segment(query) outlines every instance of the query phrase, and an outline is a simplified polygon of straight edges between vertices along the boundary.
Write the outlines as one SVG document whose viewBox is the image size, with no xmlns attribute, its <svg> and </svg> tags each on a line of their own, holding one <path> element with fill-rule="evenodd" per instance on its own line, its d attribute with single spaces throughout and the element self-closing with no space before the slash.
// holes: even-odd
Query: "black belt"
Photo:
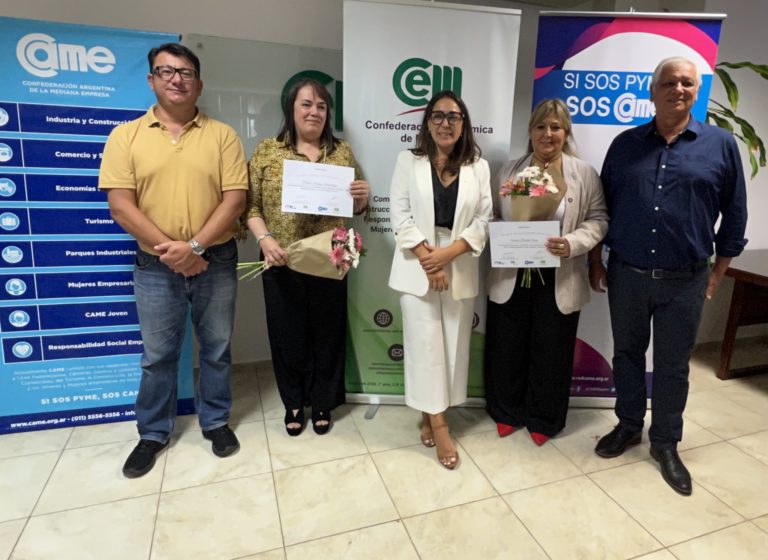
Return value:
<svg viewBox="0 0 768 560">
<path fill-rule="evenodd" d="M 685 267 L 672 269 L 644 269 L 635 267 L 624 262 L 620 261 L 622 265 L 640 274 L 648 275 L 653 279 L 687 279 L 692 278 L 703 268 L 707 266 L 707 260 L 702 260 Z"/>
</svg>

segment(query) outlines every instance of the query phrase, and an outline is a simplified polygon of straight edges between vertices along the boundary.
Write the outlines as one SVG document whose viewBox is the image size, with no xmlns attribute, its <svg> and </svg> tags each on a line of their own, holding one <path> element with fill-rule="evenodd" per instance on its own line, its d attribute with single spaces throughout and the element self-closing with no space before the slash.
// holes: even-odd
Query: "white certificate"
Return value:
<svg viewBox="0 0 768 560">
<path fill-rule="evenodd" d="M 350 185 L 354 179 L 354 168 L 317 163 L 288 160 L 284 160 L 283 171 L 282 198 L 282 212 L 348 217 L 353 216 L 353 199 L 349 191 Z"/>
<path fill-rule="evenodd" d="M 489 223 L 491 248 L 491 262 L 493 268 L 547 268 L 560 266 L 560 258 L 549 253 L 546 248 L 546 240 L 551 237 L 560 237 L 560 223 L 556 221 L 544 221 L 518 222 L 501 221 Z"/>
</svg>

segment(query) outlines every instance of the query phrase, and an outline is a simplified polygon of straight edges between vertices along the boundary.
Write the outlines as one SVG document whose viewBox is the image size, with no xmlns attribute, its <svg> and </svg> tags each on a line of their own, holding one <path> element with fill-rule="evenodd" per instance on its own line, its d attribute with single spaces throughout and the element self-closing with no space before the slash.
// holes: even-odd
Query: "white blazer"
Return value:
<svg viewBox="0 0 768 560">
<path fill-rule="evenodd" d="M 396 245 L 388 285 L 395 290 L 421 297 L 425 295 L 429 288 L 428 279 L 412 249 L 424 241 L 435 246 L 434 202 L 431 165 L 427 157 L 416 156 L 410 150 L 399 153 L 390 187 L 390 202 L 391 218 L 396 238 Z M 479 274 L 478 256 L 483 252 L 488 236 L 488 223 L 492 216 L 492 202 L 490 186 L 490 172 L 487 160 L 479 159 L 473 163 L 460 168 L 457 203 L 451 240 L 462 238 L 468 243 L 472 251 L 461 255 L 452 261 L 450 270 L 451 274 L 449 289 L 454 300 L 472 298 L 478 294 Z"/>
<path fill-rule="evenodd" d="M 587 163 L 575 157 L 562 154 L 563 175 L 568 187 L 565 196 L 565 207 L 561 235 L 568 240 L 570 247 L 570 257 L 561 259 L 561 264 L 555 273 L 555 298 L 560 313 L 567 314 L 580 310 L 590 299 L 586 262 L 586 254 L 602 240 L 608 230 L 608 216 L 601 181 L 596 171 Z M 487 279 L 489 298 L 495 303 L 502 304 L 508 301 L 515 287 L 517 268 L 492 268 Z M 501 184 L 530 163 L 530 155 L 516 160 L 512 160 L 503 166 L 498 173 L 493 192 L 494 213 L 497 218 L 507 221 L 511 220 L 510 199 L 501 200 L 498 191 Z"/>
</svg>

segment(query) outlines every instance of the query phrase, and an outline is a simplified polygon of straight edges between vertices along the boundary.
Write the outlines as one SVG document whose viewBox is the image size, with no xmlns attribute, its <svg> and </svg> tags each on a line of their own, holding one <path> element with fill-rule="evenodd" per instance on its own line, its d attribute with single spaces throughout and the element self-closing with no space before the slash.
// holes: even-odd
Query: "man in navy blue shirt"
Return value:
<svg viewBox="0 0 768 560">
<path fill-rule="evenodd" d="M 681 495 L 692 494 L 691 476 L 675 450 L 682 437 L 684 411 L 688 390 L 688 364 L 696 337 L 704 300 L 712 298 L 732 258 L 740 254 L 747 241 L 744 237 L 747 215 L 744 175 L 736 143 L 729 132 L 697 121 L 690 114 L 702 81 L 693 62 L 677 57 L 663 60 L 655 69 L 650 88 L 656 116 L 650 123 L 627 130 L 615 138 L 606 155 L 601 175 L 611 221 L 605 242 L 610 248 L 607 273 L 601 262 L 599 248 L 590 254 L 590 279 L 593 289 L 602 292 L 606 277 L 614 345 L 613 364 L 618 425 L 599 441 L 594 451 L 603 458 L 620 456 L 627 447 L 640 443 L 647 398 L 645 355 L 653 328 L 652 424 L 649 432 L 651 456 L 660 463 L 663 479 Z M 712 269 L 706 265 L 714 247 L 716 255 Z M 721 220 L 717 232 L 714 227 L 719 216 Z"/>
</svg>

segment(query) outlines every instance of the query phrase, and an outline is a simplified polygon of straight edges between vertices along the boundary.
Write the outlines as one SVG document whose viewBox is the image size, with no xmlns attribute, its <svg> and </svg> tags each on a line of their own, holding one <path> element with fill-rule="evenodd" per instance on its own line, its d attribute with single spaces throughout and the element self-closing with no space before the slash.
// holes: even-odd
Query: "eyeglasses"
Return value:
<svg viewBox="0 0 768 560">
<path fill-rule="evenodd" d="M 452 126 L 460 123 L 463 119 L 463 115 L 458 112 L 451 112 L 445 113 L 441 111 L 435 111 L 430 113 L 429 118 L 430 122 L 435 125 L 440 125 L 447 119 L 448 124 Z"/>
<path fill-rule="evenodd" d="M 193 81 L 198 79 L 198 74 L 195 70 L 187 68 L 177 68 L 163 65 L 165 66 L 158 66 L 153 69 L 153 74 L 165 81 L 171 81 L 176 74 L 178 73 L 182 81 Z"/>
</svg>

